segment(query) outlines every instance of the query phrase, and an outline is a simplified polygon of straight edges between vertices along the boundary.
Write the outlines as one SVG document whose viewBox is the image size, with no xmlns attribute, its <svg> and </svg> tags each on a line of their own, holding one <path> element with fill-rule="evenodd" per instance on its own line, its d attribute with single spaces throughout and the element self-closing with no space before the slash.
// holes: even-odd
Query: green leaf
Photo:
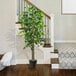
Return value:
<svg viewBox="0 0 76 76">
<path fill-rule="evenodd" d="M 44 16 L 42 12 L 34 7 L 30 6 L 32 7 L 25 7 L 26 11 L 27 12 L 22 12 L 20 16 L 19 15 L 19 19 L 21 23 L 21 27 L 25 27 L 24 28 L 19 34 L 19 35 L 23 36 L 25 40 L 25 44 L 24 48 L 25 50 L 25 47 L 31 47 L 32 44 L 38 44 L 36 45 L 42 44 L 41 38 L 44 34 L 43 28 L 46 26 L 43 24 L 43 20 Z"/>
</svg>

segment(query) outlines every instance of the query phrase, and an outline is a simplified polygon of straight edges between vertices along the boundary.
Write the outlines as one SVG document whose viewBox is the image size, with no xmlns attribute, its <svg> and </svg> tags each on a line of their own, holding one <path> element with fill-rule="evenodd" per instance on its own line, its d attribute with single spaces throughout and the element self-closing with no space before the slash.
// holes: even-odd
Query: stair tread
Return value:
<svg viewBox="0 0 76 76">
<path fill-rule="evenodd" d="M 43 47 L 52 47 L 50 43 L 46 44 L 45 43 Z"/>
<path fill-rule="evenodd" d="M 58 50 L 59 49 L 54 49 L 54 53 L 59 53 Z"/>
<path fill-rule="evenodd" d="M 59 53 L 58 50 L 59 49 L 54 49 L 54 52 L 50 52 L 53 53 Z"/>
<path fill-rule="evenodd" d="M 51 58 L 51 63 L 54 64 L 59 64 L 59 59 L 57 58 Z"/>
</svg>

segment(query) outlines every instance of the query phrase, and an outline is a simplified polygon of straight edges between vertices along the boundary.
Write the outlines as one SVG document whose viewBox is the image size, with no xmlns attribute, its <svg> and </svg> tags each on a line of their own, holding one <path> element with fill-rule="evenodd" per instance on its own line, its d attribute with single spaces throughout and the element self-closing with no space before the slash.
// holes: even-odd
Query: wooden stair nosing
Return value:
<svg viewBox="0 0 76 76">
<path fill-rule="evenodd" d="M 58 49 L 54 49 L 54 52 L 50 52 L 53 53 L 57 53 L 58 55 L 58 52 L 59 54 Z"/>
<path fill-rule="evenodd" d="M 59 59 L 57 58 L 51 58 L 51 64 L 59 64 Z"/>
</svg>

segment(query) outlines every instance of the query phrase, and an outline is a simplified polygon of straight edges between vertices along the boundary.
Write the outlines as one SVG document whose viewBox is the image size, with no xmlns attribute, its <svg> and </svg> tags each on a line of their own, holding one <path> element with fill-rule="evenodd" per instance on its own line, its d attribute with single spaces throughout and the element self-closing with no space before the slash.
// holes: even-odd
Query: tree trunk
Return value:
<svg viewBox="0 0 76 76">
<path fill-rule="evenodd" d="M 34 55 L 34 42 L 31 46 L 32 56 L 32 60 L 35 60 Z"/>
</svg>

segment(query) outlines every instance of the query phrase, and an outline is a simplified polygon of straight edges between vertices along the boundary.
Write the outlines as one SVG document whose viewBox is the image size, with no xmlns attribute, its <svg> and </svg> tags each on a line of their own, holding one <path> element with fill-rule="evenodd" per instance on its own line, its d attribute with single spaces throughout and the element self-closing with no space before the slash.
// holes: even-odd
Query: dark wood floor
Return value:
<svg viewBox="0 0 76 76">
<path fill-rule="evenodd" d="M 6 68 L 2 71 L 0 71 L 0 76 L 76 76 L 76 70 L 64 70 L 66 69 L 62 70 L 64 69 L 60 70 L 52 70 L 50 67 L 50 65 L 37 65 L 36 69 L 29 69 L 28 65 L 15 65 L 17 66 L 13 66 Z"/>
</svg>

